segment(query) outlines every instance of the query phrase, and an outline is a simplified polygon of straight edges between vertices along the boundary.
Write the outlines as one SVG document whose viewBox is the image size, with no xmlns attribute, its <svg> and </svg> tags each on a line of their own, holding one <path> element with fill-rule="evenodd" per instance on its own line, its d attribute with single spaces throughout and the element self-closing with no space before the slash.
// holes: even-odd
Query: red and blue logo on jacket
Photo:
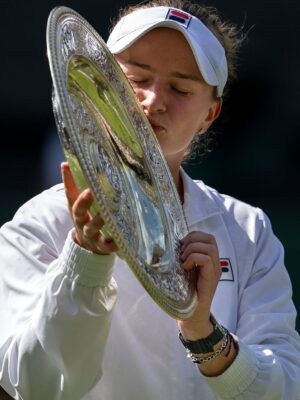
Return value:
<svg viewBox="0 0 300 400">
<path fill-rule="evenodd" d="M 220 265 L 222 270 L 222 274 L 220 280 L 221 281 L 234 281 L 234 277 L 232 267 L 231 262 L 229 258 L 220 258 Z"/>
<path fill-rule="evenodd" d="M 182 11 L 170 8 L 168 11 L 166 18 L 166 20 L 172 20 L 177 22 L 184 26 L 187 29 L 192 18 L 192 16 Z"/>
</svg>

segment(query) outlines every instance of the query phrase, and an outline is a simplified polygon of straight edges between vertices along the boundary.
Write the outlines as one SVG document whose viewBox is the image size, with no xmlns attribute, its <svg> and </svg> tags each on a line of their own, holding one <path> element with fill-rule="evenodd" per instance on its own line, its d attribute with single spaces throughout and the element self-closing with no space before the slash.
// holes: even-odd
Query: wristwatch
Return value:
<svg viewBox="0 0 300 400">
<path fill-rule="evenodd" d="M 193 341 L 188 340 L 183 338 L 181 332 L 179 332 L 179 338 L 184 346 L 190 353 L 195 354 L 204 354 L 214 352 L 214 346 L 223 339 L 227 334 L 227 330 L 215 320 L 215 319 L 211 314 L 210 319 L 211 323 L 212 322 L 214 329 L 212 333 L 208 336 L 206 338 L 200 339 Z"/>
</svg>

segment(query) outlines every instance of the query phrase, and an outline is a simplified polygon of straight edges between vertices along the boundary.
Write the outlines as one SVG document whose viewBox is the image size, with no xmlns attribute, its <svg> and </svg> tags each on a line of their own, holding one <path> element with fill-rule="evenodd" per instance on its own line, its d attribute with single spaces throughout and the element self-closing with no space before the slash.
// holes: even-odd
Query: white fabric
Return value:
<svg viewBox="0 0 300 400">
<path fill-rule="evenodd" d="M 70 234 L 72 227 L 67 208 L 63 187 L 59 185 L 41 194 L 23 206 L 11 222 L 2 227 L 0 233 L 1 258 L 0 275 L 0 383 L 15 399 L 32 400 L 157 400 L 200 400 L 227 399 L 300 400 L 300 339 L 294 328 L 295 309 L 292 303 L 290 281 L 283 265 L 283 248 L 273 234 L 268 220 L 261 210 L 249 206 L 230 197 L 221 195 L 201 182 L 195 183 L 184 174 L 185 201 L 184 208 L 190 230 L 200 230 L 215 235 L 222 258 L 231 260 L 233 281 L 228 279 L 226 272 L 221 278 L 213 302 L 212 311 L 218 320 L 239 338 L 240 350 L 235 362 L 219 377 L 205 378 L 185 356 L 185 351 L 178 339 L 176 322 L 164 313 L 142 288 L 125 263 L 113 256 L 98 256 L 82 249 L 73 242 Z M 116 303 L 116 281 L 118 285 L 118 299 Z M 110 277 L 115 262 L 113 273 L 115 280 Z"/>
<path fill-rule="evenodd" d="M 117 54 L 123 51 L 129 47 L 137 40 L 148 32 L 159 27 L 166 27 L 178 30 L 182 33 L 188 42 L 191 48 L 200 71 L 204 79 L 209 85 L 216 86 L 218 97 L 221 97 L 228 77 L 228 67 L 224 48 L 214 34 L 197 18 L 187 13 L 175 8 L 163 7 L 152 7 L 139 9 L 123 17 L 116 25 L 108 38 L 107 45 L 110 50 L 113 54 Z M 187 22 L 181 23 L 175 20 L 168 19 L 171 11 L 179 12 L 188 17 Z"/>
</svg>

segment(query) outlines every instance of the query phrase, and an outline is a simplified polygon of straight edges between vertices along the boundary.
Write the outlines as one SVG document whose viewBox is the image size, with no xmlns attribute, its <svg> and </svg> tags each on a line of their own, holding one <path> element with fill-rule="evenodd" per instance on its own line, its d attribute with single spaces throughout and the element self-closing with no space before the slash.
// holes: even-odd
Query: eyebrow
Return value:
<svg viewBox="0 0 300 400">
<path fill-rule="evenodd" d="M 171 75 L 176 78 L 190 80 L 202 83 L 202 79 L 201 79 L 195 75 L 191 74 L 184 73 L 177 71 L 176 71 L 171 74 Z M 141 63 L 134 61 L 128 61 L 124 64 L 136 66 L 143 69 L 150 71 L 153 69 L 147 64 Z"/>
</svg>

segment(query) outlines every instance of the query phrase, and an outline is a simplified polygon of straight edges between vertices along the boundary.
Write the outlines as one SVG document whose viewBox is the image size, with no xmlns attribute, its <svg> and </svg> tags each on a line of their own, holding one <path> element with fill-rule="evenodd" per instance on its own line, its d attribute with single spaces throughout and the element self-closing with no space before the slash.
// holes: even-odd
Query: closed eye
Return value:
<svg viewBox="0 0 300 400">
<path fill-rule="evenodd" d="M 138 84 L 143 84 L 147 83 L 147 80 L 145 79 L 138 79 L 128 78 L 130 82 Z"/>
<path fill-rule="evenodd" d="M 181 95 L 187 95 L 191 94 L 191 92 L 187 90 L 182 89 L 175 86 L 170 87 L 177 93 Z"/>
</svg>

